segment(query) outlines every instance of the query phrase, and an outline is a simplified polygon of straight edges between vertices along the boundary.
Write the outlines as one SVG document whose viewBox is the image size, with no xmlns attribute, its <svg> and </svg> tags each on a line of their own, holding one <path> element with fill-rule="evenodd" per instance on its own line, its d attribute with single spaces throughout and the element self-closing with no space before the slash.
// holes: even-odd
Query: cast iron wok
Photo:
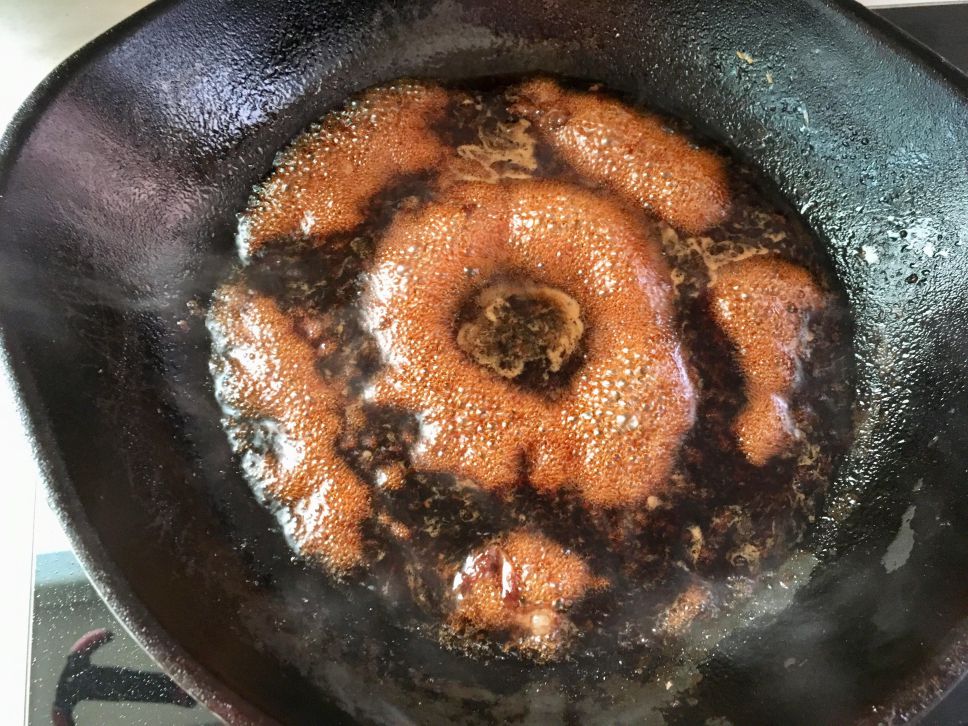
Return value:
<svg viewBox="0 0 968 726">
<path fill-rule="evenodd" d="M 968 661 L 968 478 L 968 84 L 952 70 L 854 4 L 817 0 L 644 0 L 522 3 L 493 0 L 195 2 L 157 3 L 104 36 L 61 67 L 28 102 L 3 141 L 0 186 L 0 317 L 6 349 L 57 510 L 102 595 L 169 673 L 222 717 L 233 723 L 436 722 L 529 717 L 538 721 L 581 721 L 593 681 L 564 686 L 544 669 L 504 661 L 482 665 L 400 631 L 376 601 L 351 600 L 290 556 L 280 534 L 249 493 L 227 448 L 207 371 L 208 340 L 200 315 L 216 283 L 232 264 L 235 214 L 279 147 L 312 120 L 356 90 L 400 75 L 460 78 L 541 70 L 598 81 L 690 120 L 761 171 L 825 246 L 851 306 L 856 356 L 856 435 L 811 540 L 821 564 L 787 610 L 730 634 L 702 663 L 688 691 L 665 693 L 651 678 L 629 679 L 592 706 L 604 721 L 695 723 L 717 715 L 738 723 L 804 723 L 897 720 L 920 713 L 954 682 Z"/>
</svg>

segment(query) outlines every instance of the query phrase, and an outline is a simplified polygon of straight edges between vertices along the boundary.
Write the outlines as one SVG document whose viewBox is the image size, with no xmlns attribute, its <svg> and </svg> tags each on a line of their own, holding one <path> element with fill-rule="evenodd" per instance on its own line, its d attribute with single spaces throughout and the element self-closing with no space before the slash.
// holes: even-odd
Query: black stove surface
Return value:
<svg viewBox="0 0 968 726">
<path fill-rule="evenodd" d="M 195 705 L 162 675 L 101 601 L 83 575 L 75 559 L 68 553 L 38 556 L 34 598 L 28 723 L 32 726 L 51 723 L 107 726 L 111 724 L 155 726 L 182 724 L 217 724 L 218 720 L 199 705 Z M 968 74 L 968 3 L 904 7 L 877 10 L 880 14 Z M 968 677 L 958 684 L 922 721 L 923 726 L 962 726 L 968 724 Z"/>
<path fill-rule="evenodd" d="M 968 75 L 968 3 L 953 3 L 948 4 L 877 9 L 877 13 L 915 38 Z"/>
</svg>

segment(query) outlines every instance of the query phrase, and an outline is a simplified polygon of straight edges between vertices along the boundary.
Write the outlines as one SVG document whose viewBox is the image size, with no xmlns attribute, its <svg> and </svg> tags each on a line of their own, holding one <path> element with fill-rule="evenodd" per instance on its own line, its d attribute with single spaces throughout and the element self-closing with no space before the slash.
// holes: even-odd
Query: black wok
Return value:
<svg viewBox="0 0 968 726">
<path fill-rule="evenodd" d="M 968 82 L 859 6 L 832 0 L 644 0 L 523 3 L 489 0 L 227 2 L 226 0 L 156 3 L 70 59 L 32 96 L 3 141 L 0 187 L 0 325 L 54 504 L 104 598 L 172 676 L 231 723 L 464 722 L 528 718 L 540 722 L 639 722 L 698 723 L 717 715 L 738 724 L 897 721 L 923 712 L 968 665 L 968 194 Z M 376 600 L 352 599 L 292 558 L 270 517 L 255 503 L 228 450 L 207 373 L 208 340 L 200 312 L 233 261 L 234 215 L 287 139 L 356 89 L 403 75 L 459 78 L 540 70 L 597 80 L 688 119 L 762 172 L 824 245 L 851 304 L 857 381 L 854 441 L 810 540 L 821 563 L 787 609 L 737 629 L 702 659 L 688 688 L 665 690 L 649 676 L 618 681 L 509 662 L 477 663 L 398 630 Z"/>
</svg>

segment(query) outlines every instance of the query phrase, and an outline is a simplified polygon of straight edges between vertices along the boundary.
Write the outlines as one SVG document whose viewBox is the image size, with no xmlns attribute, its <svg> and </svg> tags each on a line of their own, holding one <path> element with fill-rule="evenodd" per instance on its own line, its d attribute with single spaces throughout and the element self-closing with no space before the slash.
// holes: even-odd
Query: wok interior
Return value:
<svg viewBox="0 0 968 726">
<path fill-rule="evenodd" d="M 206 685 L 206 674 L 170 655 L 169 642 L 152 631 L 152 619 L 229 692 L 209 691 L 208 700 L 229 719 L 237 696 L 280 722 L 313 722 L 352 714 L 361 720 L 507 718 L 525 709 L 537 720 L 577 718 L 590 708 L 606 719 L 664 717 L 670 724 L 723 715 L 737 722 L 841 720 L 878 707 L 917 710 L 946 680 L 930 681 L 968 604 L 964 562 L 966 411 L 965 259 L 959 236 L 968 216 L 968 171 L 949 150 L 968 147 L 965 103 L 939 76 L 903 61 L 846 13 L 804 1 L 765 12 L 748 3 L 673 2 L 519 7 L 496 1 L 464 8 L 454 4 L 293 3 L 270 8 L 187 2 L 155 9 L 101 50 L 91 52 L 55 87 L 13 156 L 1 205 L 5 336 L 54 477 L 53 491 L 109 598 L 127 611 L 155 652 L 183 677 Z M 209 349 L 202 308 L 234 259 L 234 216 L 278 149 L 305 125 L 358 89 L 399 76 L 468 78 L 539 71 L 595 80 L 691 120 L 763 172 L 825 243 L 854 313 L 857 384 L 856 439 L 812 536 L 820 566 L 789 608 L 726 637 L 683 691 L 634 675 L 604 687 L 612 696 L 587 704 L 594 674 L 568 666 L 537 668 L 512 661 L 483 664 L 396 629 L 392 612 L 345 596 L 297 561 L 242 479 L 222 434 L 206 367 Z M 886 559 L 905 519 L 915 542 L 908 555 Z"/>
</svg>

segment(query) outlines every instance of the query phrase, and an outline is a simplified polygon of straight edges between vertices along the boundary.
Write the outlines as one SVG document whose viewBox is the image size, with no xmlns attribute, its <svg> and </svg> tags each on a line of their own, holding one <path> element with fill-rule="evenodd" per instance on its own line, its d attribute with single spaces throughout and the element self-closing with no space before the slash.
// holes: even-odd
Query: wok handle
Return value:
<svg viewBox="0 0 968 726">
<path fill-rule="evenodd" d="M 70 650 L 63 670 L 58 681 L 52 712 L 52 722 L 54 726 L 75 726 L 73 711 L 77 704 L 86 700 L 109 701 L 125 701 L 170 704 L 190 708 L 197 703 L 165 674 L 113 666 L 98 666 L 91 663 L 92 654 L 113 638 L 113 633 L 103 628 L 91 631 L 80 638 Z"/>
</svg>

